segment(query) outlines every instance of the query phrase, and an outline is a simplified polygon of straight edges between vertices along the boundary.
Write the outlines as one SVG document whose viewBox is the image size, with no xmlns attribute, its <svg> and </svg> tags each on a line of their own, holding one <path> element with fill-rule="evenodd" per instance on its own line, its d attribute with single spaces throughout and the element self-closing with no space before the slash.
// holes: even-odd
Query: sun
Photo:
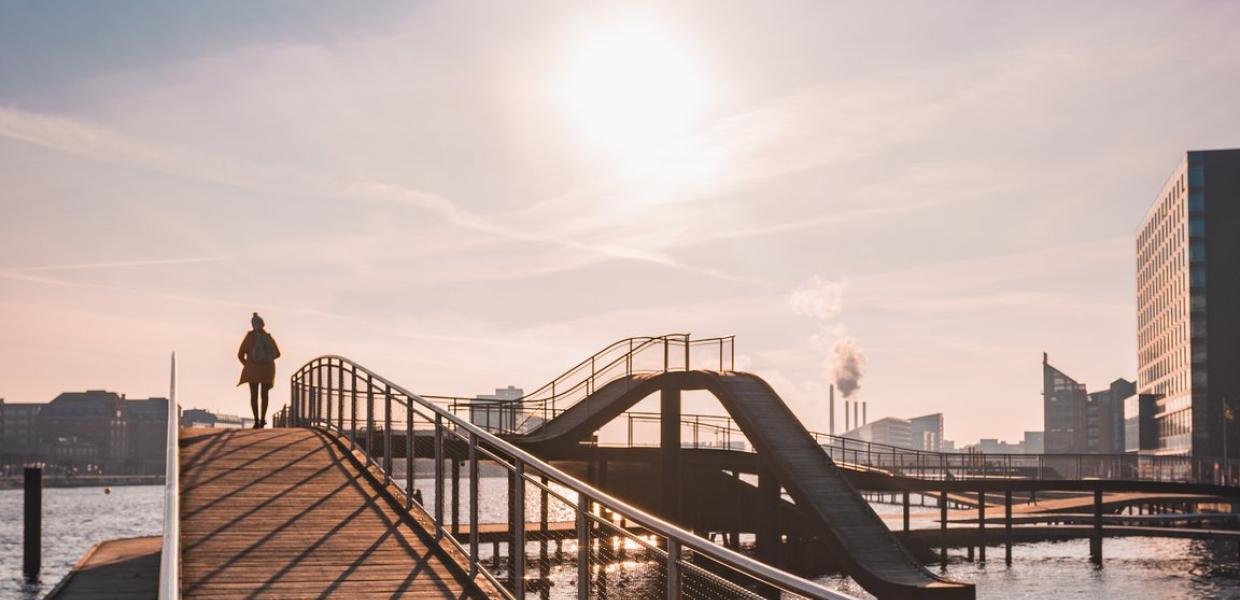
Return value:
<svg viewBox="0 0 1240 600">
<path fill-rule="evenodd" d="M 649 22 L 626 22 L 592 30 L 572 43 L 563 79 L 561 99 L 567 115 L 586 138 L 600 150 L 620 155 L 636 155 L 648 152 L 686 133 L 700 117 L 706 98 L 706 88 L 701 68 L 690 51 L 674 36 Z"/>
</svg>

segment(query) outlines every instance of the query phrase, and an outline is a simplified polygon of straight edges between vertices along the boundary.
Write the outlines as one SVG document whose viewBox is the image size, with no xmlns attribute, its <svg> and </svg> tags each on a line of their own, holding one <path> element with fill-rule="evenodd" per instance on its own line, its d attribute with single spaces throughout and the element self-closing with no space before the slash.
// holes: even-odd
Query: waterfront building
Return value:
<svg viewBox="0 0 1240 600">
<path fill-rule="evenodd" d="M 1124 401 L 1135 393 L 1136 383 L 1121 378 L 1114 381 L 1104 390 L 1088 393 L 1084 384 L 1077 381 L 1049 363 L 1047 353 L 1043 353 L 1044 453 L 1122 453 L 1124 449 Z"/>
<path fill-rule="evenodd" d="M 496 388 L 494 394 L 475 395 L 475 401 L 470 407 L 470 422 L 491 431 L 511 431 L 516 423 L 517 408 L 524 395 L 524 390 L 510 385 L 504 388 Z"/>
<path fill-rule="evenodd" d="M 937 452 L 942 450 L 944 423 L 942 412 L 909 419 L 912 448 L 920 450 Z"/>
<path fill-rule="evenodd" d="M 1048 355 L 1043 352 L 1043 395 L 1045 447 L 1046 453 L 1071 453 L 1080 452 L 1084 445 L 1084 431 L 1086 394 L 1086 387 L 1049 364 Z"/>
<path fill-rule="evenodd" d="M 909 420 L 892 417 L 886 417 L 862 425 L 845 433 L 843 437 L 904 448 L 914 448 Z"/>
<path fill-rule="evenodd" d="M 129 425 L 127 462 L 132 471 L 149 474 L 163 473 L 166 453 L 167 435 L 168 400 L 164 398 L 125 400 L 125 407 Z"/>
<path fill-rule="evenodd" d="M 251 429 L 255 421 L 251 418 L 246 418 L 235 415 L 212 412 L 202 409 L 193 408 L 182 410 L 180 421 L 181 427 L 240 429 Z"/>
<path fill-rule="evenodd" d="M 86 463 L 118 466 L 124 462 L 128 449 L 128 422 L 124 396 L 102 390 L 89 390 L 85 392 L 64 392 L 41 408 L 36 418 L 40 455 L 44 461 L 66 464 Z"/>
<path fill-rule="evenodd" d="M 1041 454 L 1045 453 L 1045 436 L 1043 431 L 1026 431 L 1022 442 L 1023 446 L 1023 453 L 1030 454 Z"/>
<path fill-rule="evenodd" d="M 1135 394 L 1124 400 L 1125 453 L 1152 453 L 1158 449 L 1158 438 L 1155 418 L 1158 396 L 1151 394 Z"/>
<path fill-rule="evenodd" d="M 37 424 L 37 416 L 44 403 L 13 403 L 0 399 L 0 455 L 4 462 L 21 462 L 37 457 L 39 450 Z"/>
<path fill-rule="evenodd" d="M 1240 406 L 1240 322 L 1240 184 L 1240 149 L 1186 152 L 1143 219 L 1136 236 L 1138 392 L 1156 397 L 1154 419 L 1158 454 L 1190 454 L 1200 456 L 1220 456 L 1223 452 L 1223 406 L 1229 402 L 1233 410 Z M 1231 449 L 1240 441 L 1240 433 L 1234 425 L 1228 432 Z"/>
</svg>

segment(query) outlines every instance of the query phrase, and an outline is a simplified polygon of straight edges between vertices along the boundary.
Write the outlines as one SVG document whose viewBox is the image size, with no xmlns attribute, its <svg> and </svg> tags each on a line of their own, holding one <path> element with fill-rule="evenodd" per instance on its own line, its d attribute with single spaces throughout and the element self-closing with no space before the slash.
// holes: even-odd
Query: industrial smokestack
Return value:
<svg viewBox="0 0 1240 600">
<path fill-rule="evenodd" d="M 856 346 L 851 338 L 842 338 L 836 342 L 832 350 L 833 358 L 833 380 L 845 399 L 851 398 L 860 387 L 859 382 L 862 376 L 862 370 L 865 360 L 864 356 Z"/>
<path fill-rule="evenodd" d="M 867 415 L 868 401 L 862 401 L 862 424 L 868 424 L 868 413 Z"/>
<path fill-rule="evenodd" d="M 844 432 L 846 433 L 851 430 L 851 426 L 850 403 L 846 398 L 844 401 L 844 405 L 845 427 Z"/>
<path fill-rule="evenodd" d="M 855 429 L 861 426 L 861 423 L 859 417 L 859 408 L 860 402 L 855 400 L 852 402 L 853 406 L 853 425 Z"/>
<path fill-rule="evenodd" d="M 835 407 L 834 388 L 834 384 L 829 385 L 829 433 L 833 436 L 835 433 Z"/>
</svg>

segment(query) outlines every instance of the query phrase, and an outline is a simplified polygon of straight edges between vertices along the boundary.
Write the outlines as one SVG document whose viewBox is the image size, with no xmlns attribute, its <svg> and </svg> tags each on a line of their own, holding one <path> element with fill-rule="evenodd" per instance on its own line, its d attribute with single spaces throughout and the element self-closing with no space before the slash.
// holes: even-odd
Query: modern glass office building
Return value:
<svg viewBox="0 0 1240 600">
<path fill-rule="evenodd" d="M 1154 420 L 1160 454 L 1190 454 L 1198 456 L 1221 456 L 1223 452 L 1223 403 L 1240 408 L 1240 149 L 1187 152 L 1144 218 L 1136 237 L 1138 356 L 1138 393 L 1157 396 Z M 1229 424 L 1228 441 L 1232 455 L 1240 455 L 1240 422 Z"/>
</svg>

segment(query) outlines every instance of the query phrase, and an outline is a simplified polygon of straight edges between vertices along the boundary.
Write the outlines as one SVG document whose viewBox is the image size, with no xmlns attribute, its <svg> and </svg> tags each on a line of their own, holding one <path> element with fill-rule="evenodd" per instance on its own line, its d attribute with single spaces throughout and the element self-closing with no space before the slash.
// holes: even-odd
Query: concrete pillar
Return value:
<svg viewBox="0 0 1240 600">
<path fill-rule="evenodd" d="M 679 389 L 665 388 L 660 391 L 661 406 L 660 427 L 661 433 L 660 437 L 663 502 L 663 509 L 666 517 L 673 522 L 679 522 L 681 499 L 681 478 L 680 449 L 681 445 L 680 432 L 681 394 Z"/>
<path fill-rule="evenodd" d="M 764 463 L 759 469 L 758 495 L 756 505 L 756 541 L 758 558 L 764 562 L 777 566 L 779 534 L 778 512 L 780 497 L 780 485 L 770 467 Z"/>
</svg>

